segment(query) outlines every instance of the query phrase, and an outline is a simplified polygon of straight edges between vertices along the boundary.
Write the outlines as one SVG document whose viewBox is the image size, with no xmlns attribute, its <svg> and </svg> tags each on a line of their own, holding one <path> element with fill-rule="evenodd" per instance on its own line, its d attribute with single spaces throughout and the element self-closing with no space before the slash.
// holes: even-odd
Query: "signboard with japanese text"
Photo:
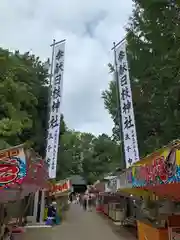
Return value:
<svg viewBox="0 0 180 240">
<path fill-rule="evenodd" d="M 8 188 L 15 184 L 19 185 L 22 184 L 23 181 L 26 176 L 27 172 L 27 166 L 25 153 L 23 147 L 14 147 L 1 152 L 0 155 L 0 189 L 3 188 Z"/>
<path fill-rule="evenodd" d="M 113 179 L 109 180 L 108 185 L 108 189 L 112 192 L 116 192 L 117 190 L 118 185 L 117 187 L 118 181 L 118 177 L 114 177 Z"/>
<path fill-rule="evenodd" d="M 71 185 L 70 180 L 66 180 L 59 182 L 52 186 L 51 191 L 53 194 L 57 194 L 66 192 L 71 190 Z"/>
<path fill-rule="evenodd" d="M 61 117 L 61 102 L 63 81 L 64 65 L 64 57 L 65 45 L 65 41 L 58 43 L 54 46 L 54 50 L 53 69 L 53 73 L 51 87 L 52 85 L 51 92 L 51 100 L 49 125 L 48 134 L 47 144 L 46 155 L 46 160 L 49 166 L 49 178 L 52 179 L 56 178 L 56 171 L 57 159 L 59 140 L 60 123 Z"/>
<path fill-rule="evenodd" d="M 106 181 L 105 186 L 105 192 L 110 192 L 111 190 L 109 187 L 109 185 Z"/>
<path fill-rule="evenodd" d="M 159 156 L 152 158 L 150 162 L 145 164 L 141 163 L 141 162 L 132 167 L 132 177 L 133 187 L 139 187 L 154 186 L 163 184 L 178 183 L 180 182 L 180 149 L 175 147 L 171 148 L 168 148 L 162 152 Z"/>
<path fill-rule="evenodd" d="M 117 47 L 116 52 L 116 58 L 118 69 L 118 78 L 119 82 L 120 98 L 121 112 L 122 124 L 122 128 L 124 144 L 124 148 L 126 167 L 127 168 L 129 167 L 136 162 L 139 161 L 139 153 L 137 139 L 136 129 L 134 115 L 132 96 L 130 81 L 129 74 L 127 57 L 126 52 L 126 43 L 125 40 L 122 44 Z"/>
</svg>

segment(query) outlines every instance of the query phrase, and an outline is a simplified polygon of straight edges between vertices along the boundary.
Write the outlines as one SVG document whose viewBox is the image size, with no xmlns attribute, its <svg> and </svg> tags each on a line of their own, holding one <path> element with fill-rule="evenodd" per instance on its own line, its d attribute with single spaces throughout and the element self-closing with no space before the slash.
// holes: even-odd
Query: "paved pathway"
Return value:
<svg viewBox="0 0 180 240">
<path fill-rule="evenodd" d="M 121 237 L 119 233 L 118 234 L 114 232 L 108 222 L 96 213 L 94 212 L 85 212 L 79 205 L 73 204 L 72 204 L 68 213 L 67 214 L 67 219 L 59 226 L 55 226 L 57 227 L 43 229 L 41 228 L 37 230 L 34 230 L 37 232 L 27 238 L 27 240 L 32 240 L 30 239 L 39 240 L 94 240 L 124 240 L 128 238 L 130 240 L 129 235 L 127 236 Z"/>
</svg>

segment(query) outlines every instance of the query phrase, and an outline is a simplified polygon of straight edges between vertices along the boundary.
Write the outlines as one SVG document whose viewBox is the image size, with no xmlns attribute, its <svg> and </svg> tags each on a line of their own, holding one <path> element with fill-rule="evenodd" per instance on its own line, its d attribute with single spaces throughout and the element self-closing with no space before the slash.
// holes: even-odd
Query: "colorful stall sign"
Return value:
<svg viewBox="0 0 180 240">
<path fill-rule="evenodd" d="M 148 164 L 143 164 L 142 165 L 140 161 L 139 164 L 132 167 L 132 179 L 133 187 L 138 187 L 153 186 L 161 184 L 165 184 L 177 182 L 180 182 L 180 149 L 176 147 L 172 147 L 174 148 L 167 149 L 160 155 L 157 157 L 151 160 L 152 161 Z"/>
<path fill-rule="evenodd" d="M 127 189 L 132 188 L 132 168 L 128 168 L 130 169 L 126 169 L 126 171 L 122 173 L 121 173 L 119 178 L 120 180 L 119 189 Z"/>
<path fill-rule="evenodd" d="M 66 180 L 68 181 L 65 181 L 58 183 L 53 186 L 51 191 L 53 194 L 57 194 L 66 192 L 70 190 L 71 188 L 70 180 Z"/>
<path fill-rule="evenodd" d="M 127 170 L 126 171 L 126 180 L 127 184 L 132 184 L 132 168 L 131 168 Z"/>
<path fill-rule="evenodd" d="M 0 188 L 7 188 L 16 183 L 19 184 L 21 184 L 26 175 L 26 159 L 25 155 L 24 150 L 22 147 L 18 147 L 16 148 L 8 149 L 8 150 L 0 152 Z"/>
</svg>

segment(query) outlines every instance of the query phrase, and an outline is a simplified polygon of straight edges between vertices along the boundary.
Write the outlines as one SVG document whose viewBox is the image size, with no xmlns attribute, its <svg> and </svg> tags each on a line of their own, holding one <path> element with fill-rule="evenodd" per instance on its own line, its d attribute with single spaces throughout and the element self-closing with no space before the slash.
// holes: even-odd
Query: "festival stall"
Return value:
<svg viewBox="0 0 180 240">
<path fill-rule="evenodd" d="M 120 211 L 121 209 L 120 220 L 122 225 L 136 225 L 133 223 L 136 223 L 134 213 L 134 204 L 133 202 L 134 198 L 134 194 L 132 186 L 132 170 L 130 167 L 129 169 L 125 169 L 124 171 L 120 173 L 119 180 L 120 178 L 120 182 L 117 192 L 118 190 L 118 194 L 121 196 L 120 205 Z"/>
<path fill-rule="evenodd" d="M 104 190 L 103 192 L 99 192 L 98 198 L 98 202 L 99 208 L 104 214 L 108 216 L 109 207 L 108 207 L 110 202 L 115 200 L 115 196 L 114 195 L 116 194 L 112 194 L 112 190 L 111 187 L 113 187 L 112 180 L 116 177 L 114 176 L 109 176 L 105 177 L 102 181 L 104 184 Z"/>
<path fill-rule="evenodd" d="M 139 210 L 137 214 L 137 220 L 139 240 L 146 239 L 162 240 L 166 240 L 179 239 L 180 219 L 180 205 L 179 207 L 180 195 L 180 141 L 176 141 L 164 147 L 150 155 L 144 158 L 140 161 L 135 164 L 132 168 L 132 184 L 134 189 L 139 189 L 148 192 L 148 198 L 141 198 L 140 203 L 137 203 Z"/>
<path fill-rule="evenodd" d="M 116 223 L 121 221 L 122 210 L 120 206 L 121 201 L 122 197 L 121 196 L 117 191 L 119 187 L 119 177 L 117 176 L 108 176 L 104 178 L 103 181 L 98 183 L 96 187 L 98 190 L 98 186 L 99 186 L 99 190 L 105 190 L 103 191 L 98 193 L 98 204 L 96 209 L 98 212 L 102 212 Z M 101 189 L 100 187 L 101 185 Z"/>
<path fill-rule="evenodd" d="M 136 227 L 136 217 L 137 207 L 136 203 L 140 197 L 147 198 L 148 198 L 150 194 L 149 191 L 139 188 L 135 188 L 133 187 L 132 178 L 132 167 L 129 168 L 122 171 L 124 172 L 121 172 L 119 177 L 120 181 L 119 187 L 117 191 L 118 191 L 119 195 L 121 195 L 120 207 L 121 211 L 121 221 L 123 225 L 127 225 L 131 226 Z"/>
<path fill-rule="evenodd" d="M 1 216 L 0 220 L 2 228 L 0 233 L 2 240 L 7 228 L 11 225 L 12 232 L 16 231 L 17 234 L 17 225 L 22 224 L 22 219 L 26 210 L 27 206 L 23 210 L 23 205 L 19 204 L 19 209 L 17 204 L 26 196 L 29 196 L 33 194 L 38 190 L 42 188 L 47 187 L 46 182 L 47 184 L 48 173 L 46 164 L 37 156 L 33 150 L 25 147 L 25 145 L 20 145 L 4 150 L 0 151 L 0 194 Z M 13 219 L 11 215 L 11 210 L 15 210 L 19 211 L 19 218 Z M 5 210 L 4 204 L 6 204 L 6 208 Z M 8 214 L 8 220 L 6 219 Z M 11 202 L 11 207 L 9 205 Z"/>
<path fill-rule="evenodd" d="M 50 188 L 49 197 L 54 201 L 56 201 L 58 210 L 58 213 L 61 218 L 63 218 L 65 212 L 68 208 L 69 204 L 68 203 L 69 198 L 69 194 L 71 190 L 71 181 L 68 179 L 64 179 L 66 180 L 62 180 L 54 184 L 51 184 Z"/>
</svg>

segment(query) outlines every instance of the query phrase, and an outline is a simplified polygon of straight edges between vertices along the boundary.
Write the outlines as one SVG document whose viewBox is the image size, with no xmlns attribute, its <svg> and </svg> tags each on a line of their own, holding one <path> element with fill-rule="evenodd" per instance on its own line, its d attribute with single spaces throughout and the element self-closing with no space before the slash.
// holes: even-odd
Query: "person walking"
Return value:
<svg viewBox="0 0 180 240">
<path fill-rule="evenodd" d="M 76 194 L 76 204 L 79 204 L 79 194 Z"/>
<path fill-rule="evenodd" d="M 81 193 L 79 196 L 79 203 L 81 207 L 83 204 L 83 197 Z"/>
<path fill-rule="evenodd" d="M 88 210 L 91 211 L 92 211 L 92 205 L 93 201 L 92 196 L 93 195 L 89 194 L 88 199 Z"/>
<path fill-rule="evenodd" d="M 87 208 L 87 196 L 88 195 L 84 194 L 83 199 L 83 208 L 86 212 Z"/>
</svg>

